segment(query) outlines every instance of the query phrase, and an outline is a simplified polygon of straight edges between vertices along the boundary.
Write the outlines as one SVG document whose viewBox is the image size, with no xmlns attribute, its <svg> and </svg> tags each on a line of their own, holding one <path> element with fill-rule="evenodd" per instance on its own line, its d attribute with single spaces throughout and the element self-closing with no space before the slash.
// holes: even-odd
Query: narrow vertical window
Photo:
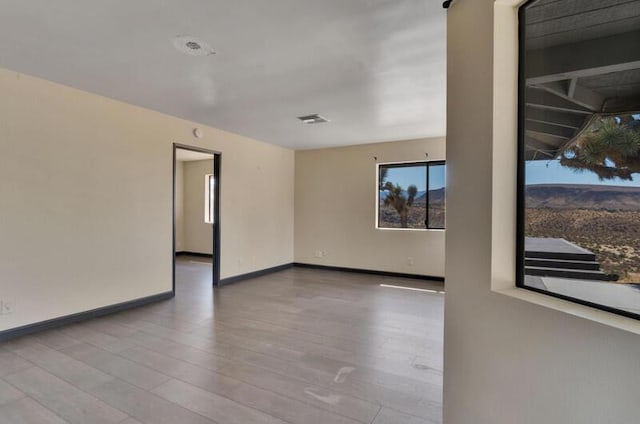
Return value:
<svg viewBox="0 0 640 424">
<path fill-rule="evenodd" d="M 539 0 L 528 2 L 520 8 L 520 43 L 518 249 L 518 286 L 632 317 L 640 319 L 640 1 L 610 2 Z"/>
<path fill-rule="evenodd" d="M 434 163 L 428 165 L 428 187 L 427 194 L 428 216 L 428 228 L 437 229 L 445 229 L 445 179 L 446 169 L 444 163 Z"/>
<path fill-rule="evenodd" d="M 205 177 L 205 223 L 211 224 L 215 224 L 215 214 L 214 210 L 215 198 L 215 179 L 213 174 L 206 174 Z"/>
</svg>

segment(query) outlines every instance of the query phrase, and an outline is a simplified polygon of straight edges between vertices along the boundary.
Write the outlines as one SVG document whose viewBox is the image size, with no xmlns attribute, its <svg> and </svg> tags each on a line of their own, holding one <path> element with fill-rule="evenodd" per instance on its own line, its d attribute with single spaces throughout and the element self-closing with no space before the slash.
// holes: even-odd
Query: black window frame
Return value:
<svg viewBox="0 0 640 424">
<path fill-rule="evenodd" d="M 377 210 L 376 215 L 376 229 L 381 230 L 425 231 L 428 230 L 446 230 L 446 179 L 445 182 L 445 223 L 443 227 L 432 227 L 429 223 L 429 206 L 430 202 L 429 185 L 429 168 L 432 166 L 445 166 L 446 171 L 446 160 L 435 160 L 433 161 L 398 162 L 382 163 L 377 163 L 377 181 L 376 206 Z M 380 226 L 380 169 L 385 168 L 389 169 L 394 168 L 418 167 L 423 165 L 426 169 L 426 191 L 425 228 L 407 228 L 385 227 Z"/>
<path fill-rule="evenodd" d="M 627 311 L 546 290 L 539 288 L 525 285 L 525 242 L 526 198 L 525 193 L 526 179 L 525 168 L 526 164 L 525 147 L 525 131 L 524 124 L 526 117 L 526 78 L 525 74 L 526 66 L 526 22 L 525 10 L 540 0 L 528 0 L 519 7 L 518 14 L 518 73 L 517 154 L 516 233 L 516 287 L 543 294 L 552 297 L 634 319 L 640 320 L 640 315 Z"/>
</svg>

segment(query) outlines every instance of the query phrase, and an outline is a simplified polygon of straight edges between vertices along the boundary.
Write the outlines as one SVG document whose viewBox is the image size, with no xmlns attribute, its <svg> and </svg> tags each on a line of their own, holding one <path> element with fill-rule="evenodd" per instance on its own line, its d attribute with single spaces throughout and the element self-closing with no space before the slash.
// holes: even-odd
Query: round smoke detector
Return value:
<svg viewBox="0 0 640 424">
<path fill-rule="evenodd" d="M 216 53 L 211 46 L 202 40 L 192 36 L 181 35 L 174 38 L 173 43 L 175 48 L 179 51 L 185 54 L 193 56 L 205 56 L 212 55 Z"/>
</svg>

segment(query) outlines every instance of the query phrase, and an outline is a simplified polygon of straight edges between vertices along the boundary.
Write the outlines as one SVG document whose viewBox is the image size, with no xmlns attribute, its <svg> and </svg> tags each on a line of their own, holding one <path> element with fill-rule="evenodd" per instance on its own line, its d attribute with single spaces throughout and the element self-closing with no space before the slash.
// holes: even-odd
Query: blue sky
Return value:
<svg viewBox="0 0 640 424">
<path fill-rule="evenodd" d="M 558 160 L 540 161 L 530 161 L 526 163 L 525 173 L 526 177 L 526 184 L 580 184 L 637 187 L 640 187 L 640 174 L 634 174 L 633 181 L 624 181 L 620 179 L 600 181 L 595 173 L 587 171 L 581 173 L 565 167 L 561 166 Z M 406 190 L 408 186 L 412 184 L 416 185 L 418 191 L 424 191 L 426 184 L 426 172 L 425 167 L 408 167 L 404 168 L 389 168 L 387 180 L 399 185 Z M 436 189 L 444 187 L 445 183 L 445 167 L 432 167 L 430 177 L 431 189 Z"/>
<path fill-rule="evenodd" d="M 430 190 L 439 189 L 445 187 L 446 171 L 446 166 L 436 166 L 429 168 L 430 172 L 429 178 L 430 186 Z"/>
<path fill-rule="evenodd" d="M 586 184 L 616 186 L 627 186 L 640 187 L 640 174 L 633 174 L 633 181 L 624 181 L 619 179 L 600 181 L 595 173 L 589 171 L 585 171 L 581 173 L 565 167 L 561 166 L 558 160 L 552 160 L 548 161 L 540 160 L 538 161 L 530 161 L 526 163 L 525 173 L 526 177 L 526 184 Z"/>
<path fill-rule="evenodd" d="M 390 168 L 387 175 L 387 181 L 400 185 L 405 191 L 411 184 L 416 185 L 418 191 L 426 191 L 426 167 L 422 166 L 418 167 Z M 445 166 L 430 167 L 430 189 L 432 190 L 444 187 L 445 183 Z"/>
<path fill-rule="evenodd" d="M 596 174 L 590 171 L 578 172 L 569 168 L 560 166 L 559 160 L 552 160 L 548 161 L 540 160 L 538 161 L 530 161 L 526 163 L 525 173 L 526 179 L 526 184 L 581 184 L 596 185 L 617 186 L 640 187 L 640 174 L 633 174 L 633 181 L 626 181 L 618 179 L 600 181 Z M 636 120 L 640 120 L 640 114 L 631 115 Z"/>
<path fill-rule="evenodd" d="M 581 173 L 561 166 L 558 160 L 540 161 L 530 161 L 526 163 L 526 184 L 579 184 L 640 187 L 640 174 L 634 174 L 633 181 L 624 181 L 620 179 L 600 181 L 595 173 L 587 171 Z M 409 185 L 416 185 L 418 191 L 425 191 L 426 181 L 426 169 L 422 166 L 395 168 L 389 168 L 387 180 L 399 185 L 406 190 Z M 444 166 L 430 167 L 430 189 L 438 189 L 444 187 L 446 172 Z M 636 120 L 640 119 L 640 115 L 632 115 Z"/>
</svg>

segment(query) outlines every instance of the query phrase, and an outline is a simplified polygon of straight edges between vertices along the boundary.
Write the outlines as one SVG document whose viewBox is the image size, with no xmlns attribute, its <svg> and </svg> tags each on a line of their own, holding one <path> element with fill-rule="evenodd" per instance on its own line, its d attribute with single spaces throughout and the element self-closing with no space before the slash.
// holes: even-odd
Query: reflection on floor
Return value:
<svg viewBox="0 0 640 424">
<path fill-rule="evenodd" d="M 412 424 L 441 422 L 443 308 L 443 284 L 327 271 L 293 269 L 212 290 L 208 265 L 182 258 L 177 266 L 177 296 L 173 300 L 19 339 L 0 346 L 0 422 L 42 423 L 116 423 L 179 424 L 196 423 L 241 424 L 264 423 L 319 424 L 341 423 Z M 380 284 L 425 288 L 431 292 L 384 287 Z"/>
</svg>

